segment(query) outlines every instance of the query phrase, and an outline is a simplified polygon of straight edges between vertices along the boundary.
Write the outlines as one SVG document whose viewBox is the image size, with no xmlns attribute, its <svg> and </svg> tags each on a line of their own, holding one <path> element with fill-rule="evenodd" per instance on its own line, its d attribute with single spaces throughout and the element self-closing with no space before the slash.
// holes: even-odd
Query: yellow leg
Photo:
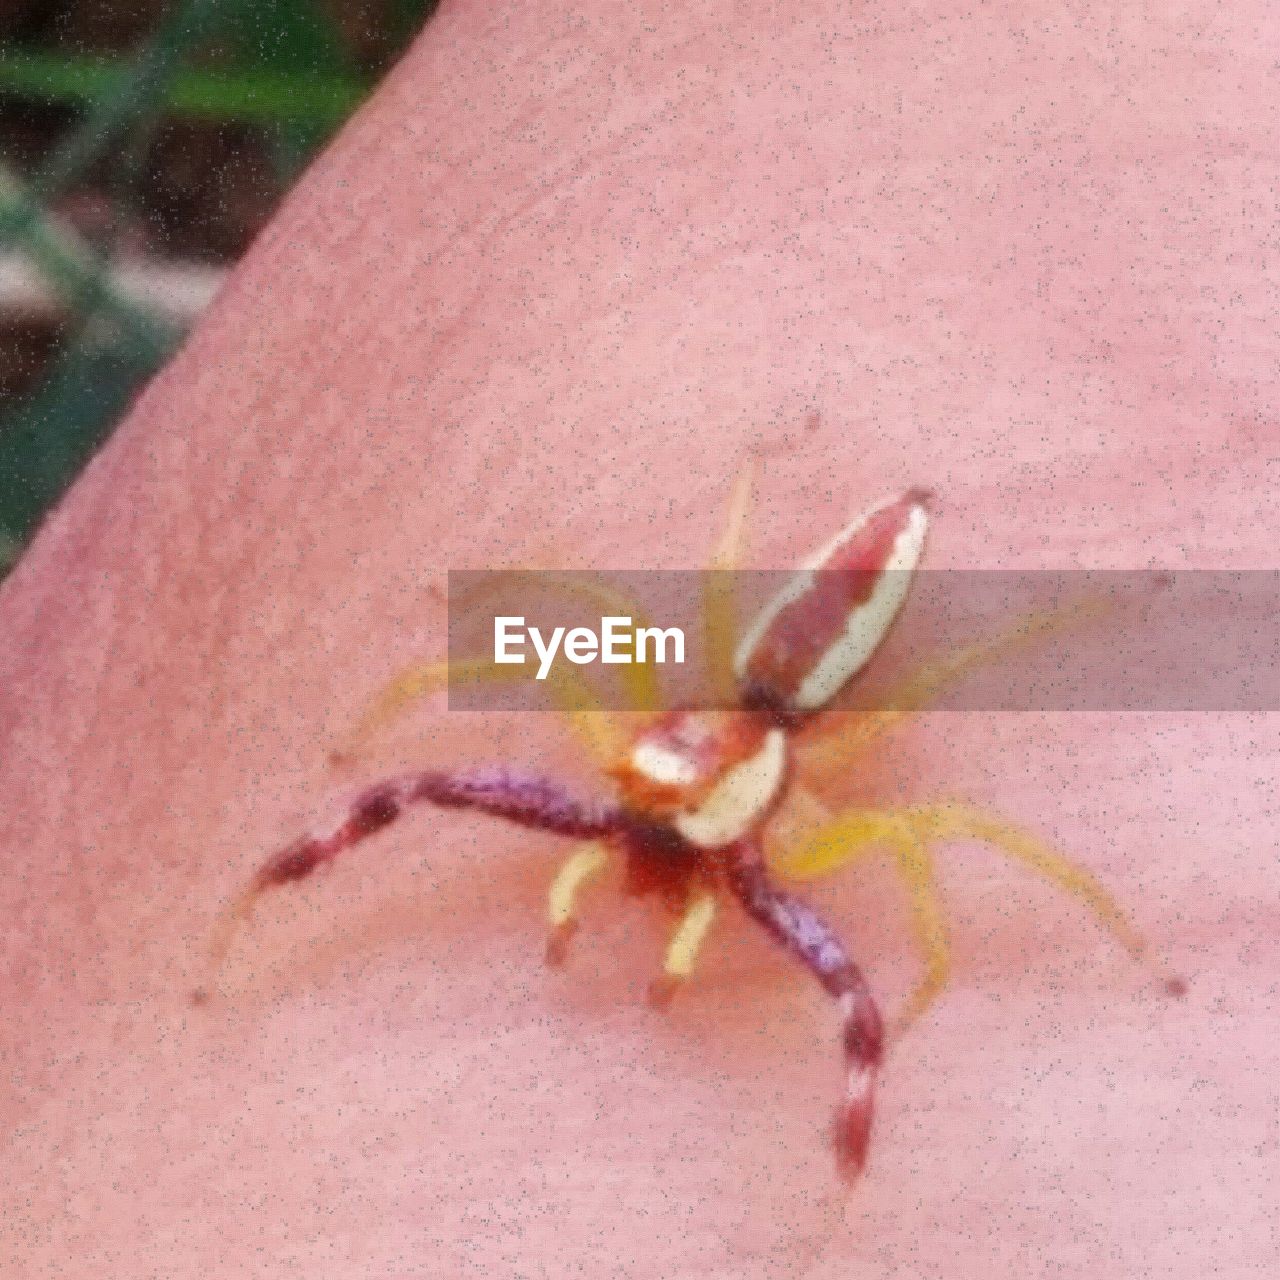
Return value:
<svg viewBox="0 0 1280 1280">
<path fill-rule="evenodd" d="M 455 684 L 476 681 L 499 683 L 527 677 L 523 667 L 495 664 L 488 658 L 477 658 L 454 662 L 440 661 L 412 666 L 393 679 L 375 698 L 332 756 L 337 764 L 356 758 L 376 735 L 390 725 L 416 702 L 448 688 L 452 677 Z M 603 763 L 614 759 L 622 738 L 614 717 L 604 710 L 588 685 L 570 670 L 553 666 L 547 684 L 553 707 L 565 716 L 574 732 L 593 759 Z"/>
<path fill-rule="evenodd" d="M 623 592 L 585 572 L 541 570 L 510 570 L 489 576 L 483 588 L 468 592 L 459 603 L 474 606 L 487 596 L 500 596 L 505 580 L 536 575 L 536 582 L 530 584 L 540 591 L 599 607 L 601 614 L 630 617 L 636 629 L 648 626 L 648 619 L 633 600 Z M 632 663 L 624 666 L 619 673 L 627 709 L 635 713 L 652 714 L 662 707 L 661 689 L 655 665 L 648 663 Z M 522 666 L 515 668 L 514 679 L 528 678 L 526 669 Z"/>
<path fill-rule="evenodd" d="M 892 810 L 849 809 L 831 816 L 807 832 L 803 839 L 790 848 L 779 850 L 771 859 L 771 864 L 783 877 L 800 880 L 812 879 L 852 865 L 880 849 L 897 850 L 903 838 L 901 812 Z"/>
<path fill-rule="evenodd" d="M 604 846 L 592 842 L 577 849 L 560 867 L 550 887 L 548 898 L 548 916 L 550 927 L 546 953 L 547 963 L 558 966 L 563 963 L 568 943 L 577 927 L 576 908 L 577 895 L 586 882 L 598 875 L 607 866 L 608 854 Z"/>
<path fill-rule="evenodd" d="M 898 1019 L 898 1035 L 923 1014 L 944 989 L 949 977 L 949 945 L 935 882 L 933 862 L 922 837 L 910 819 L 911 810 L 849 810 L 829 818 L 811 830 L 803 843 L 774 859 L 782 874 L 799 879 L 811 878 L 855 863 L 882 849 L 890 852 L 908 891 L 914 938 L 924 964 L 924 975 Z"/>
<path fill-rule="evenodd" d="M 529 678 L 526 666 L 498 664 L 487 658 L 462 659 L 451 665 L 445 660 L 414 665 L 395 677 L 372 701 L 354 728 L 332 754 L 335 762 L 344 762 L 357 756 L 370 740 L 420 700 L 460 682 L 505 682 Z M 596 762 L 610 763 L 621 749 L 625 735 L 615 716 L 606 711 L 586 681 L 559 663 L 551 671 L 547 689 L 554 708 L 566 716 L 579 739 Z M 568 597 L 588 600 L 609 614 L 631 617 L 636 627 L 647 625 L 643 613 L 621 593 L 582 574 L 542 572 L 539 585 Z M 652 714 L 663 705 L 656 670 L 652 664 L 633 663 L 621 668 L 626 707 L 634 713 Z"/>
<path fill-rule="evenodd" d="M 1099 922 L 1136 960 L 1147 956 L 1147 943 L 1118 903 L 1094 875 L 1024 829 L 967 805 L 946 804 L 885 810 L 849 809 L 814 827 L 801 842 L 777 855 L 772 862 L 783 875 L 799 879 L 813 878 L 857 862 L 878 848 L 891 851 L 909 894 L 913 932 L 924 962 L 925 974 L 901 1015 L 898 1029 L 903 1030 L 927 1009 L 945 987 L 949 976 L 948 939 L 936 887 L 931 846 L 944 841 L 971 840 L 987 843 L 1085 904 Z M 1169 994 L 1182 994 L 1186 985 L 1159 961 L 1155 962 Z"/>
<path fill-rule="evenodd" d="M 669 1003 L 676 990 L 692 975 L 702 946 L 713 924 L 717 909 L 716 897 L 709 892 L 701 891 L 694 894 L 670 939 L 664 959 L 662 975 L 650 986 L 650 1003 L 662 1007 Z"/>
<path fill-rule="evenodd" d="M 856 761 L 881 737 L 930 704 L 942 692 L 971 673 L 1037 641 L 1099 617 L 1107 607 L 1104 601 L 1086 600 L 1070 606 L 1024 617 L 988 640 L 979 641 L 924 664 L 896 684 L 880 699 L 880 706 L 832 711 L 816 722 L 813 731 L 803 735 L 797 747 L 798 770 L 815 786 L 840 785 Z"/>
<path fill-rule="evenodd" d="M 599 606 L 603 614 L 630 617 L 635 628 L 648 627 L 648 618 L 628 596 L 605 583 L 596 582 L 582 573 L 543 573 L 540 579 L 540 586 L 551 587 L 568 598 L 579 598 Z M 635 662 L 621 666 L 619 674 L 628 711 L 650 716 L 662 708 L 663 699 L 655 664 Z"/>
<path fill-rule="evenodd" d="M 356 723 L 330 755 L 336 764 L 348 762 L 358 756 L 376 733 L 390 724 L 415 702 L 447 688 L 449 681 L 449 664 L 443 661 L 415 665 L 400 673 L 372 699 Z M 511 669 L 498 667 L 482 658 L 454 664 L 455 680 L 470 680 L 511 678 Z"/>
<path fill-rule="evenodd" d="M 621 750 L 624 734 L 617 717 L 601 707 L 598 699 L 587 684 L 569 669 L 556 665 L 548 675 L 549 692 L 554 706 L 566 719 L 582 746 L 596 763 L 602 765 L 612 762 Z"/>
<path fill-rule="evenodd" d="M 786 876 L 785 864 L 791 850 L 802 845 L 815 831 L 831 821 L 833 816 L 830 808 L 798 780 L 793 784 L 785 802 L 766 825 L 763 833 L 766 861 L 770 868 Z"/>
<path fill-rule="evenodd" d="M 712 553 L 704 579 L 704 623 L 707 652 L 708 679 L 714 696 L 727 705 L 734 702 L 736 695 L 733 660 L 738 631 L 733 585 L 733 571 L 740 567 L 746 540 L 746 527 L 757 468 L 757 459 L 752 455 L 738 474 L 730 495 L 724 529 Z"/>
<path fill-rule="evenodd" d="M 1089 907 L 1101 925 L 1136 958 L 1142 958 L 1147 952 L 1147 943 L 1115 899 L 1089 871 L 1075 863 L 1026 830 L 966 805 L 952 804 L 917 808 L 910 811 L 912 826 L 927 842 L 961 839 L 971 839 L 989 844 L 1040 875 Z"/>
<path fill-rule="evenodd" d="M 333 753 L 334 761 L 346 761 L 358 755 L 374 737 L 421 699 L 448 688 L 450 680 L 499 682 L 527 678 L 525 667 L 495 664 L 485 657 L 450 664 L 444 661 L 416 664 L 395 677 L 372 701 L 355 726 Z M 556 709 L 565 714 L 592 757 L 603 764 L 614 760 L 623 744 L 624 732 L 604 710 L 589 686 L 572 672 L 553 667 L 549 692 Z M 728 572 L 708 574 L 705 607 L 709 662 L 716 691 L 730 700 L 733 695 L 732 659 L 737 627 Z M 710 561 L 711 570 L 733 570 L 740 562 L 756 467 L 753 456 L 741 471 L 732 490 L 725 528 Z M 586 599 L 613 615 L 630 616 L 637 627 L 647 624 L 642 612 L 620 592 L 579 574 L 543 572 L 541 584 L 572 598 Z M 651 664 L 629 664 L 620 670 L 627 706 L 633 713 L 652 714 L 663 705 L 656 672 Z"/>
<path fill-rule="evenodd" d="M 895 1034 L 900 1037 L 928 1009 L 946 987 L 950 973 L 950 954 L 947 933 L 936 886 L 933 861 L 924 844 L 906 827 L 897 850 L 897 864 L 908 890 L 914 938 L 924 963 L 924 974 L 898 1017 Z"/>
</svg>

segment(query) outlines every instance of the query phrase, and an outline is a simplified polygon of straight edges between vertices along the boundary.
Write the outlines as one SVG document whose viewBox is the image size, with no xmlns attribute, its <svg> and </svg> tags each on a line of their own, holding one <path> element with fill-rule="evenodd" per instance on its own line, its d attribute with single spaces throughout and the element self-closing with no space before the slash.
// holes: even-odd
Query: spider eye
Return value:
<svg viewBox="0 0 1280 1280">
<path fill-rule="evenodd" d="M 735 652 L 735 675 L 754 701 L 792 715 L 813 712 L 825 705 L 863 667 L 883 638 L 907 595 L 911 574 L 921 558 L 927 526 L 926 493 L 914 489 L 856 519 L 810 559 L 763 609 Z"/>
</svg>

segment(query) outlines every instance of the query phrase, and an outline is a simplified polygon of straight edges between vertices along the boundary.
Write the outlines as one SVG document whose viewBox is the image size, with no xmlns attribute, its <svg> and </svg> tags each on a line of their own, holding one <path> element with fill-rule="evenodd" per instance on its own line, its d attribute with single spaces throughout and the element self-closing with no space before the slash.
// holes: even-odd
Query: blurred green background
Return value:
<svg viewBox="0 0 1280 1280">
<path fill-rule="evenodd" d="M 363 99 L 422 27 L 437 0 L 0 0 L 0 576 L 7 572 L 42 518 L 116 423 L 147 379 L 164 363 L 310 158 Z"/>
</svg>

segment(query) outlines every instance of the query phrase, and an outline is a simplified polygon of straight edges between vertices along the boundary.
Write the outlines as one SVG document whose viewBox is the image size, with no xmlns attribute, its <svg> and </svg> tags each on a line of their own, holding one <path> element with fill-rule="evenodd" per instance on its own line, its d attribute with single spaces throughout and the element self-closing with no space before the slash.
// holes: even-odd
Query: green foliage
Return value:
<svg viewBox="0 0 1280 1280">
<path fill-rule="evenodd" d="M 341 123 L 366 94 L 368 86 L 352 74 L 310 74 L 306 72 L 235 65 L 224 69 L 182 68 L 171 75 L 160 106 L 166 115 L 215 120 L 235 120 L 264 125 L 298 122 L 327 131 Z M 79 105 L 116 97 L 129 78 L 130 69 L 114 60 L 91 56 L 75 57 L 13 51 L 0 53 L 0 92 Z M 125 134 L 138 128 L 138 117 L 126 121 Z"/>
<path fill-rule="evenodd" d="M 108 264 L 50 218 L 47 208 L 107 162 L 113 175 L 112 197 L 127 201 L 158 123 L 177 116 L 246 123 L 266 131 L 281 193 L 371 87 L 352 66 L 339 34 L 320 0 L 179 0 L 136 56 L 129 61 L 35 49 L 0 48 L 0 94 L 72 106 L 80 112 L 78 122 L 37 173 L 25 182 L 0 165 L 0 251 L 18 250 L 39 270 L 73 318 L 68 337 L 53 360 L 40 387 L 22 403 L 0 411 L 0 576 L 51 505 L 107 435 L 135 394 L 173 352 L 182 336 L 171 325 L 118 297 Z M 406 41 L 435 7 L 431 0 L 388 0 L 386 15 L 399 44 Z"/>
<path fill-rule="evenodd" d="M 12 560 L 41 517 L 97 449 L 141 386 L 170 355 L 173 339 L 162 332 L 150 333 L 140 328 L 122 329 L 99 316 L 84 323 L 54 358 L 41 388 L 6 416 L 0 440 L 0 510 L 5 514 L 0 536 L 0 555 L 7 548 Z"/>
</svg>

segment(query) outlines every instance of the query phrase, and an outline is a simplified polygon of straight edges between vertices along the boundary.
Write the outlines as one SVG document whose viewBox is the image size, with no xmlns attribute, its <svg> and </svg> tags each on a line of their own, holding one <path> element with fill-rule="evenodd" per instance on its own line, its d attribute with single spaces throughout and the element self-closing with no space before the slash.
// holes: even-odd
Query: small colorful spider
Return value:
<svg viewBox="0 0 1280 1280">
<path fill-rule="evenodd" d="M 678 916 L 651 999 L 661 1007 L 688 978 L 725 894 L 815 977 L 839 1007 L 846 1081 L 834 1124 L 839 1174 L 852 1182 L 865 1166 L 875 1086 L 886 1045 L 882 1017 L 866 981 L 840 938 L 809 905 L 777 883 L 774 872 L 794 878 L 814 877 L 880 848 L 891 853 L 909 889 L 914 930 L 925 959 L 925 974 L 901 1017 L 903 1026 L 923 1012 L 948 981 L 947 937 L 935 890 L 930 845 L 959 838 L 988 842 L 1080 898 L 1133 955 L 1143 954 L 1144 942 L 1097 880 L 1023 830 L 961 804 L 833 811 L 823 797 L 873 739 L 928 700 L 940 687 L 1006 646 L 1060 625 L 1057 617 L 1026 620 L 1013 631 L 915 673 L 878 712 L 831 710 L 833 699 L 866 664 L 902 606 L 925 543 L 928 497 L 912 489 L 851 522 L 787 582 L 737 642 L 727 574 L 709 573 L 706 606 L 709 661 L 734 696 L 728 707 L 659 709 L 651 670 L 633 668 L 632 706 L 649 714 L 627 737 L 576 688 L 561 685 L 561 701 L 615 786 L 612 798 L 582 801 L 557 782 L 508 766 L 422 771 L 374 784 L 361 791 L 336 829 L 296 839 L 266 862 L 225 917 L 214 948 L 220 960 L 230 931 L 262 892 L 302 878 L 379 831 L 416 803 L 476 810 L 584 843 L 567 858 L 550 887 L 548 963 L 560 964 L 576 924 L 578 895 L 614 854 L 625 860 L 632 892 L 658 892 Z M 375 706 L 361 732 L 378 727 L 413 700 L 446 684 L 448 664 L 434 663 L 401 675 Z M 734 490 L 727 527 L 710 566 L 718 571 L 738 564 L 752 478 L 744 473 Z M 508 669 L 470 663 L 468 674 L 502 678 Z M 780 831 L 809 828 L 797 841 L 778 843 Z"/>
</svg>

